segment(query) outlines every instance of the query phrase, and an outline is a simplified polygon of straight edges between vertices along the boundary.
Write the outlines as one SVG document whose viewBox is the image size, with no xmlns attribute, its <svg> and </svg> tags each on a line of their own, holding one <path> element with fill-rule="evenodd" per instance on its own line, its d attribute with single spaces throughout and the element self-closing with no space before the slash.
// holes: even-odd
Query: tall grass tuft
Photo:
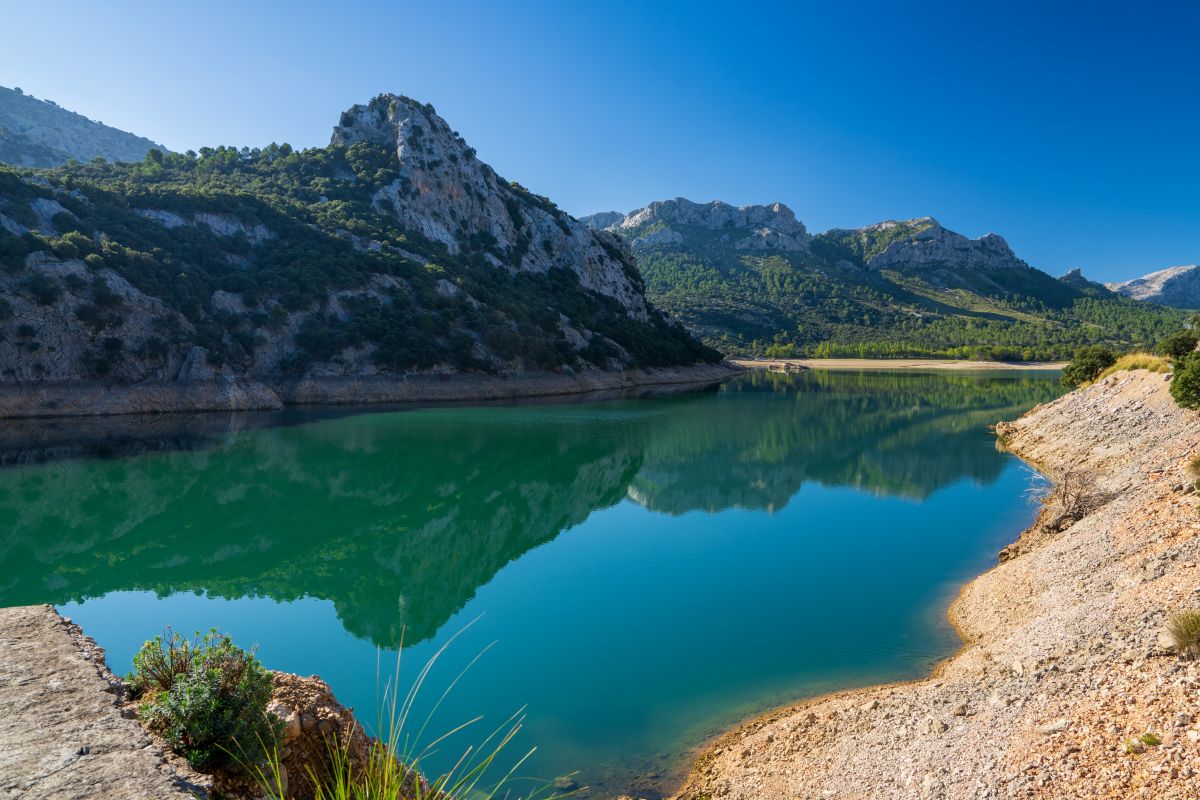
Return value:
<svg viewBox="0 0 1200 800">
<path fill-rule="evenodd" d="M 1115 363 L 1100 372 L 1093 382 L 1101 380 L 1117 372 L 1140 369 L 1144 369 L 1154 373 L 1164 373 L 1172 371 L 1170 360 L 1166 357 L 1146 352 L 1134 352 L 1119 357 Z"/>
<path fill-rule="evenodd" d="M 515 773 L 536 752 L 536 747 L 502 764 L 525 720 L 523 707 L 476 744 L 467 746 L 448 771 L 429 780 L 422 774 L 421 763 L 457 734 L 480 723 L 483 717 L 475 717 L 425 742 L 426 735 L 435 713 L 466 673 L 490 647 L 484 648 L 448 685 L 423 720 L 414 718 L 416 703 L 436 663 L 458 636 L 474 624 L 474 620 L 454 635 L 428 659 L 407 691 L 402 694 L 399 679 L 403 644 L 398 651 L 393 677 L 384 684 L 378 723 L 379 738 L 372 739 L 365 759 L 351 751 L 353 736 L 344 736 L 342 741 L 327 740 L 328 763 L 320 770 L 308 765 L 308 776 L 314 787 L 314 800 L 492 800 L 496 798 L 536 800 L 545 797 L 567 797 L 581 790 L 564 793 L 536 781 L 528 792 L 517 791 Z M 287 777 L 277 750 L 272 750 L 264 765 L 257 769 L 256 778 L 260 789 L 268 798 L 287 798 Z"/>
<path fill-rule="evenodd" d="M 1174 614 L 1169 620 L 1168 629 L 1178 653 L 1194 658 L 1200 655 L 1200 612 L 1194 611 L 1185 611 Z"/>
</svg>

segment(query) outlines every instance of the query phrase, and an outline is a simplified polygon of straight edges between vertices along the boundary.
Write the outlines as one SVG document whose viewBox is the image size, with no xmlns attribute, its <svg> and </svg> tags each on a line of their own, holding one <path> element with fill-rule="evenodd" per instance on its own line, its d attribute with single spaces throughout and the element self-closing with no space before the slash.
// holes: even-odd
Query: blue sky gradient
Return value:
<svg viewBox="0 0 1200 800">
<path fill-rule="evenodd" d="M 785 202 L 814 231 L 928 214 L 966 235 L 1000 232 L 1026 261 L 1055 275 L 1078 265 L 1092 278 L 1113 280 L 1200 259 L 1200 3 L 1003 3 L 541 2 L 173 3 L 42 1 L 6 4 L 0 82 L 182 151 L 210 144 L 323 146 L 342 109 L 389 90 L 430 102 L 500 173 L 548 196 L 573 214 L 630 209 L 671 196 L 745 203 Z"/>
</svg>

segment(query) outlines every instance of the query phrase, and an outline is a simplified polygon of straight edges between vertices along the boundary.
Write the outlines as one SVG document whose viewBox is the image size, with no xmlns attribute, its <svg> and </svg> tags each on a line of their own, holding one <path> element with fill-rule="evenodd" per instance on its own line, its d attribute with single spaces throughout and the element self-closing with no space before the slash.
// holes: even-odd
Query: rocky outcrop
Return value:
<svg viewBox="0 0 1200 800">
<path fill-rule="evenodd" d="M 715 741 L 700 758 L 679 798 L 724 797 L 739 800 L 796 797 L 950 800 L 985 798 L 1188 798 L 1200 791 L 1197 759 L 1200 725 L 1195 715 L 1200 667 L 1173 654 L 1164 629 L 1172 612 L 1197 606 L 1196 578 L 1200 559 L 1196 496 L 1188 465 L 1200 452 L 1200 415 L 1175 406 L 1162 374 L 1123 372 L 1036 409 L 997 430 L 1006 446 L 1053 477 L 1088 475 L 1080 513 L 1066 526 L 1054 492 L 1012 557 L 965 586 L 950 613 L 966 644 L 928 680 L 834 694 L 758 718 Z"/>
<path fill-rule="evenodd" d="M 788 207 L 780 203 L 738 207 L 719 201 L 702 204 L 681 198 L 665 201 L 657 201 L 624 217 L 607 212 L 583 218 L 586 224 L 618 233 L 630 240 L 634 247 L 680 244 L 690 232 L 694 237 L 695 229 L 718 235 L 721 243 L 738 250 L 780 250 L 790 252 L 807 252 L 811 238 L 805 227 Z"/>
<path fill-rule="evenodd" d="M 72 159 L 84 163 L 98 157 L 111 161 L 142 161 L 151 147 L 166 151 L 163 147 L 145 138 L 108 126 L 67 110 L 50 101 L 37 99 L 16 89 L 0 88 L 0 162 L 32 167 L 51 167 L 61 165 Z"/>
<path fill-rule="evenodd" d="M 172 800 L 207 796 L 202 788 L 185 780 L 147 733 L 120 704 L 121 684 L 105 667 L 103 651 L 48 605 L 0 609 L 0 796 L 8 800 L 68 800 L 103 797 Z"/>
<path fill-rule="evenodd" d="M 588 227 L 554 206 L 551 202 L 499 177 L 430 106 L 399 95 L 382 95 L 366 105 L 357 105 L 343 114 L 330 142 L 334 145 L 351 145 L 363 141 L 394 148 L 398 166 L 398 176 L 374 194 L 375 208 L 394 216 L 401 224 L 445 245 L 452 254 L 464 250 L 469 240 L 483 236 L 493 238 L 500 255 L 490 254 L 495 265 L 519 271 L 545 272 L 556 265 L 572 268 L 583 287 L 618 300 L 632 318 L 646 320 L 649 314 L 638 281 L 634 257 L 618 237 Z"/>
<path fill-rule="evenodd" d="M 1017 258 L 1002 236 L 991 233 L 972 239 L 944 228 L 931 216 L 902 222 L 887 221 L 853 231 L 847 232 L 861 241 L 867 254 L 866 265 L 870 269 L 946 267 L 982 269 L 1028 268 L 1028 264 Z"/>
<path fill-rule="evenodd" d="M 1107 288 L 1113 291 L 1137 300 L 1188 309 L 1200 308 L 1200 266 L 1195 264 L 1172 267 L 1150 273 L 1142 277 L 1122 282 L 1106 283 Z"/>
</svg>

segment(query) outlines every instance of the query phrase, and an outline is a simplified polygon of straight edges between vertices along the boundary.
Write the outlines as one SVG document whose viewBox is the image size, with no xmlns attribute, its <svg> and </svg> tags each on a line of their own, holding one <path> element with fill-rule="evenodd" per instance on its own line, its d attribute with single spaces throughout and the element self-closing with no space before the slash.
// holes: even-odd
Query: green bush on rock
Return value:
<svg viewBox="0 0 1200 800">
<path fill-rule="evenodd" d="M 1116 355 L 1109 348 L 1099 345 L 1083 347 L 1077 350 L 1073 359 L 1063 370 L 1062 381 L 1064 385 L 1074 388 L 1094 380 L 1102 371 L 1116 362 Z"/>
<path fill-rule="evenodd" d="M 1200 352 L 1193 352 L 1178 362 L 1171 381 L 1170 393 L 1180 407 L 1195 409 L 1200 409 Z"/>
<path fill-rule="evenodd" d="M 133 695 L 144 699 L 139 712 L 147 726 L 164 737 L 195 768 L 204 772 L 218 771 L 243 772 L 246 765 L 259 763 L 280 738 L 281 723 L 265 711 L 272 692 L 272 678 L 253 654 L 234 645 L 231 638 L 213 630 L 190 641 L 168 631 L 166 639 L 158 637 L 145 643 L 133 661 L 134 668 L 127 680 Z"/>
</svg>

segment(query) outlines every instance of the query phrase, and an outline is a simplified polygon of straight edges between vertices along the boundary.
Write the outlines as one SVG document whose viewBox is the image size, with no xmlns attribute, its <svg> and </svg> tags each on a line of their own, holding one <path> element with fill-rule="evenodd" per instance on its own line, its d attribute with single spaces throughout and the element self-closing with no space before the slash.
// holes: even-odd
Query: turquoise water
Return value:
<svg viewBox="0 0 1200 800">
<path fill-rule="evenodd" d="M 484 720 L 446 743 L 425 762 L 435 772 L 523 706 L 527 719 L 510 756 L 538 746 L 521 773 L 539 780 L 573 772 L 600 798 L 630 791 L 647 798 L 672 788 L 692 746 L 750 713 L 833 688 L 920 676 L 958 644 L 944 612 L 961 582 L 982 571 L 1029 520 L 1028 471 L 996 448 L 987 426 L 1058 395 L 1055 377 L 1028 373 L 844 373 L 815 371 L 793 376 L 755 373 L 710 391 L 661 398 L 336 415 L 322 412 L 196 418 L 171 431 L 168 417 L 99 437 L 92 422 L 83 446 L 70 447 L 70 431 L 31 428 L 29 448 L 8 444 L 0 477 L 0 606 L 53 601 L 105 647 L 113 670 L 124 671 L 139 643 L 169 625 L 185 632 L 217 626 L 245 644 L 256 643 L 268 667 L 322 676 L 370 727 L 401 641 L 406 642 L 399 681 L 405 686 L 427 658 L 459 631 L 422 693 L 425 711 L 473 658 L 480 656 L 438 710 L 429 730 L 438 734 L 480 714 Z"/>
</svg>

